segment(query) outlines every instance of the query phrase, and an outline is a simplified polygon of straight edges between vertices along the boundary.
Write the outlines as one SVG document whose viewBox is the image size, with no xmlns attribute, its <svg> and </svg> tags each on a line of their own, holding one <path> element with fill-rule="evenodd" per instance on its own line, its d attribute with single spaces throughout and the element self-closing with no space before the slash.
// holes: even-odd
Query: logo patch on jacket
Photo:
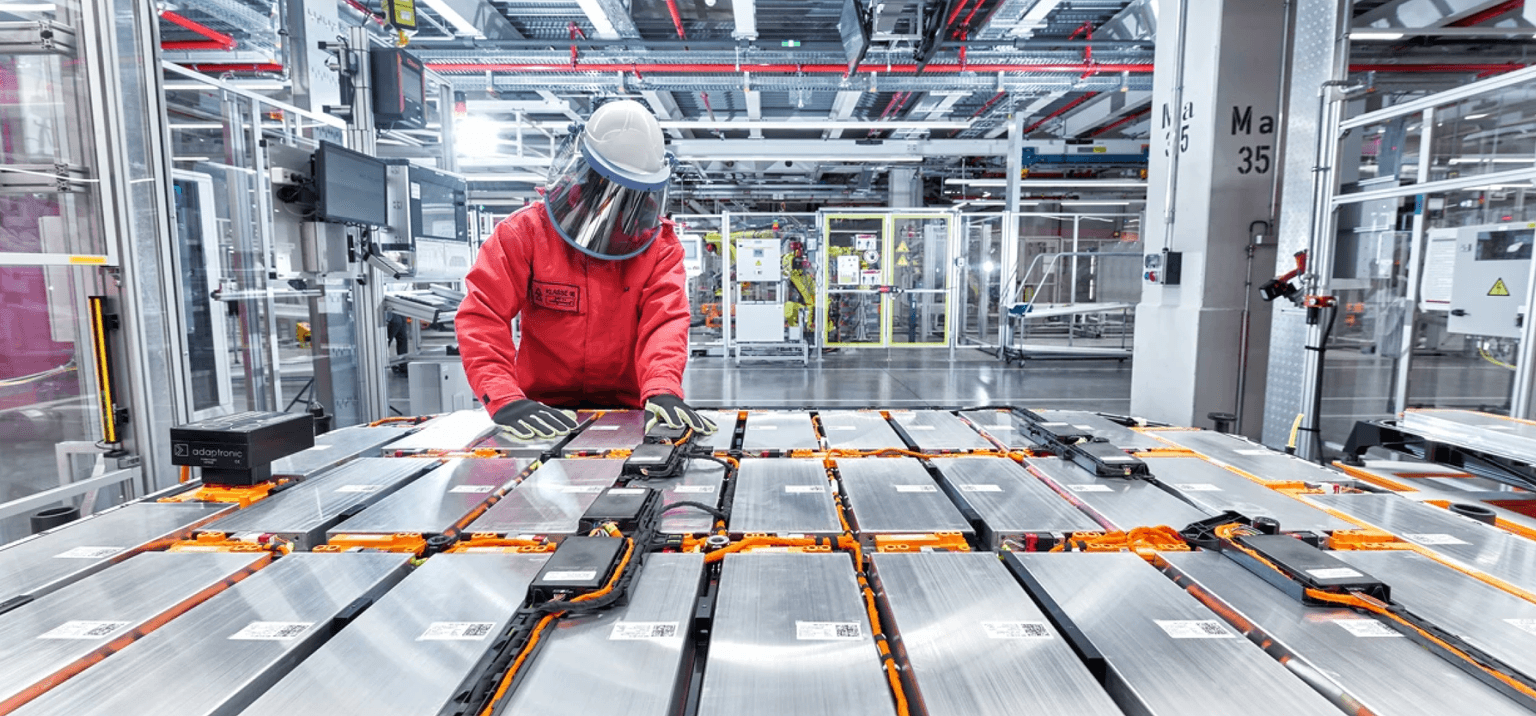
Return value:
<svg viewBox="0 0 1536 716">
<path fill-rule="evenodd" d="M 580 313 L 580 289 L 573 285 L 532 281 L 532 303 L 536 306 L 553 310 Z"/>
</svg>

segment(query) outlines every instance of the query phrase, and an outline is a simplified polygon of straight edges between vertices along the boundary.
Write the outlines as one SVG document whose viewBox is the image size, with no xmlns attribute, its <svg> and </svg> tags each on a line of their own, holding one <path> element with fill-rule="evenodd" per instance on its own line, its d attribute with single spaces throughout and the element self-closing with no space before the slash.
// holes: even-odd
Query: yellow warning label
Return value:
<svg viewBox="0 0 1536 716">
<path fill-rule="evenodd" d="M 903 253 L 910 252 L 905 241 L 901 241 L 896 250 L 899 253 Z"/>
<path fill-rule="evenodd" d="M 73 264 L 96 265 L 103 265 L 107 263 L 107 259 L 105 256 L 85 255 L 72 255 L 68 257 L 69 263 Z"/>
<path fill-rule="evenodd" d="M 897 261 L 896 265 L 900 267 L 910 265 L 906 257 L 902 256 Z"/>
<path fill-rule="evenodd" d="M 1502 278 L 1498 278 L 1487 294 L 1489 296 L 1510 296 L 1510 293 Z"/>
</svg>

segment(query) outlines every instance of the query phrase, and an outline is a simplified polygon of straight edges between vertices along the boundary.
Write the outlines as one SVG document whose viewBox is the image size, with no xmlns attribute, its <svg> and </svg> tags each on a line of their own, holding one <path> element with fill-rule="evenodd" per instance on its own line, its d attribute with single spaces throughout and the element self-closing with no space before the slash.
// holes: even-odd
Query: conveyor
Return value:
<svg viewBox="0 0 1536 716">
<path fill-rule="evenodd" d="M 705 448 L 712 452 L 724 452 L 732 449 L 739 421 L 739 411 L 699 410 L 699 414 L 716 424 L 717 432 L 710 435 L 698 435 L 692 441 L 695 446 Z"/>
<path fill-rule="evenodd" d="M 1292 672 L 1348 713 L 1368 713 L 1378 716 L 1441 716 L 1458 713 L 1492 716 L 1529 716 L 1530 712 L 1446 660 L 1425 649 L 1377 618 L 1348 609 L 1308 606 L 1218 552 L 1165 553 L 1161 556 L 1197 595 L 1216 610 L 1250 627 L 1246 636 L 1285 664 Z"/>
<path fill-rule="evenodd" d="M 188 536 L 201 525 L 235 510 L 230 504 L 137 502 L 103 512 L 0 548 L 0 609 L 24 596 L 37 597 L 83 578 L 145 550 L 155 549 Z"/>
<path fill-rule="evenodd" d="M 1154 436 L 1175 447 L 1187 449 L 1205 457 L 1211 461 L 1246 473 L 1266 482 L 1301 482 L 1319 484 L 1353 483 L 1353 479 L 1338 471 L 1318 465 L 1298 457 L 1274 450 L 1241 437 L 1211 431 L 1174 429 L 1148 431 L 1145 435 Z"/>
<path fill-rule="evenodd" d="M 810 415 L 806 412 L 750 411 L 746 416 L 741 450 L 748 455 L 764 456 L 788 453 L 799 450 L 818 450 L 820 446 Z"/>
<path fill-rule="evenodd" d="M 1156 478 L 1194 504 L 1214 514 L 1229 510 L 1237 512 L 1249 518 L 1270 517 L 1278 521 L 1282 531 L 1289 533 L 1313 532 L 1318 533 L 1355 529 L 1354 525 L 1285 494 L 1204 459 L 1188 457 L 1159 457 L 1146 460 Z"/>
<path fill-rule="evenodd" d="M 1149 481 L 1136 479 L 1099 478 L 1075 464 L 1056 458 L 1030 458 L 1025 463 L 1031 471 L 1045 480 L 1106 528 L 1123 531 L 1137 527 L 1167 526 L 1179 529 L 1212 516 Z"/>
<path fill-rule="evenodd" d="M 14 712 L 18 716 L 37 716 L 61 714 L 174 714 L 178 716 L 230 716 L 240 712 L 328 638 L 333 630 L 332 622 L 360 600 L 376 598 L 405 575 L 407 556 L 379 553 L 310 554 L 296 553 L 284 557 L 36 699 Z"/>
<path fill-rule="evenodd" d="M 1006 457 L 970 457 L 936 458 L 931 461 L 943 476 L 946 491 L 969 516 L 980 520 L 983 530 L 980 536 L 985 547 L 996 549 L 1004 540 L 1023 535 L 1103 531 L 1099 525 L 1018 464 Z"/>
<path fill-rule="evenodd" d="M 997 450 L 995 446 L 968 424 L 949 412 L 935 410 L 893 411 L 889 414 L 897 427 L 918 451 L 933 454 L 959 453 Z"/>
<path fill-rule="evenodd" d="M 1024 427 L 1024 420 L 1010 410 L 995 409 L 991 410 L 979 410 L 963 411 L 958 414 L 974 426 L 979 431 L 1010 450 L 1023 450 L 1037 447 L 1037 443 L 1030 439 Z"/>
<path fill-rule="evenodd" d="M 243 716 L 293 716 L 297 714 L 367 714 L 371 716 L 413 716 L 438 714 L 451 704 L 468 680 L 487 665 L 495 644 L 525 599 L 529 585 L 550 556 L 546 554 L 438 554 L 430 558 L 243 712 Z"/>
<path fill-rule="evenodd" d="M 913 458 L 838 458 L 835 463 L 854 518 L 854 528 L 859 534 L 872 539 L 875 535 L 953 533 L 971 534 L 975 530 L 939 487 L 920 461 Z"/>
<path fill-rule="evenodd" d="M 1048 421 L 1068 424 L 1110 444 L 1127 451 L 1140 451 L 1166 449 L 1167 445 L 1150 435 L 1142 433 L 1110 420 L 1098 414 L 1086 411 L 1041 409 L 1030 411 Z"/>
<path fill-rule="evenodd" d="M 684 665 L 692 651 L 692 627 L 696 602 L 704 574 L 704 559 L 702 554 L 650 554 L 626 604 L 608 612 L 560 620 L 528 667 L 521 682 L 495 713 L 522 716 L 563 716 L 567 714 L 624 714 L 628 716 L 667 716 L 681 712 L 680 703 L 688 682 Z"/>
<path fill-rule="evenodd" d="M 843 531 L 831 491 L 836 488 L 829 480 L 821 460 L 804 458 L 776 459 L 743 458 L 737 475 L 728 529 L 735 534 L 767 533 L 782 536 L 798 534 L 831 535 Z"/>
<path fill-rule="evenodd" d="M 610 411 L 588 423 L 561 448 L 561 455 L 565 457 L 584 455 L 603 455 L 616 450 L 632 450 L 644 442 L 646 431 L 647 411 Z"/>
<path fill-rule="evenodd" d="M 690 461 L 680 476 L 630 483 L 660 490 L 663 506 L 681 502 L 696 502 L 718 507 L 724 492 L 725 465 L 709 460 L 696 459 Z M 708 533 L 714 524 L 716 517 L 696 509 L 682 508 L 665 512 L 659 526 L 661 534 L 678 535 L 698 535 Z"/>
<path fill-rule="evenodd" d="M 834 450 L 855 450 L 864 451 L 888 449 L 906 449 L 906 445 L 884 417 L 877 411 L 838 410 L 834 411 L 820 411 L 818 415 L 828 448 Z"/>
<path fill-rule="evenodd" d="M 356 546 L 368 546 L 368 541 L 358 539 L 364 535 L 388 537 L 407 534 L 428 537 L 436 535 L 452 536 L 481 511 L 489 500 L 497 499 L 513 487 L 532 463 L 529 459 L 504 458 L 500 459 L 452 459 L 328 531 L 328 541 L 334 542 L 339 535 L 349 535 Z"/>
<path fill-rule="evenodd" d="M 221 533 L 228 535 L 273 535 L 292 542 L 297 550 L 308 550 L 325 543 L 326 531 L 348 517 L 383 499 L 413 479 L 438 465 L 438 461 L 379 458 L 360 458 L 331 471 L 294 485 L 234 514 L 205 525 L 198 532 Z"/>
<path fill-rule="evenodd" d="M 1043 597 L 1081 632 L 1102 657 L 1107 671 L 1106 688 L 1125 712 L 1150 716 L 1189 716 L 1195 714 L 1243 714 L 1247 716 L 1338 716 L 1339 710 L 1144 560 L 1132 553 L 1012 553 L 1003 560 L 1033 582 L 1037 600 Z"/>
<path fill-rule="evenodd" d="M 893 697 L 885 678 L 850 556 L 839 553 L 748 553 L 726 555 L 722 568 L 714 624 L 697 713 L 702 716 L 895 716 Z"/>
<path fill-rule="evenodd" d="M 1453 467 L 1413 460 L 1366 460 L 1360 465 L 1340 465 L 1346 473 L 1363 481 L 1395 491 L 1409 499 L 1426 502 L 1471 504 L 1492 511 L 1500 526 L 1529 536 L 1536 536 L 1536 493 Z"/>
<path fill-rule="evenodd" d="M 0 713 L 7 712 L 89 667 L 104 655 L 121 648 L 265 565 L 271 557 L 263 553 L 176 553 L 154 552 L 141 554 L 0 616 Z"/>
<path fill-rule="evenodd" d="M 423 424 L 420 430 L 391 444 L 387 453 L 406 455 L 436 451 L 461 451 L 469 449 L 482 439 L 500 429 L 484 409 L 458 411 L 432 419 Z"/>
<path fill-rule="evenodd" d="M 502 499 L 472 522 L 464 531 L 468 533 L 492 533 L 515 536 L 528 535 L 570 535 L 578 530 L 581 517 L 603 491 L 618 482 L 624 461 L 605 459 L 555 459 L 543 464 Z"/>
<path fill-rule="evenodd" d="M 1067 643 L 993 554 L 927 552 L 900 554 L 885 553 L 872 555 L 875 571 L 893 618 L 892 626 L 901 634 L 893 649 L 907 660 L 919 694 L 910 698 L 929 716 L 1118 716 L 1121 712 Z"/>
<path fill-rule="evenodd" d="M 271 471 L 274 478 L 285 477 L 299 479 L 305 479 L 358 457 L 378 457 L 383 447 L 413 432 L 415 428 L 391 426 L 358 426 L 338 429 L 316 436 L 314 446 L 271 463 Z"/>
</svg>

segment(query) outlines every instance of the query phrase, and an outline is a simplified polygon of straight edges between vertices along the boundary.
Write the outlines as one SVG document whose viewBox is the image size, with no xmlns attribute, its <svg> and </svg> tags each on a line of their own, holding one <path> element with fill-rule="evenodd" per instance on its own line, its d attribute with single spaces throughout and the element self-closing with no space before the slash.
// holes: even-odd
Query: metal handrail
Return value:
<svg viewBox="0 0 1536 716">
<path fill-rule="evenodd" d="M 1022 274 L 1023 279 L 1027 279 L 1033 272 L 1034 268 L 1042 258 L 1049 256 L 1050 260 L 1046 270 L 1041 277 L 1040 286 L 1044 285 L 1045 279 L 1054 273 L 1058 260 L 1063 257 L 1079 257 L 1142 256 L 1137 252 L 1107 252 L 1080 251 L 1076 252 L 1062 252 L 1050 254 L 1038 254 Z M 1029 300 L 1025 302 L 1025 315 L 1032 311 L 1036 299 L 1041 291 L 1036 290 Z M 1028 287 L 1022 279 L 1019 283 L 1020 294 Z M 1018 295 L 1016 294 L 1010 303 L 1017 303 Z"/>
</svg>

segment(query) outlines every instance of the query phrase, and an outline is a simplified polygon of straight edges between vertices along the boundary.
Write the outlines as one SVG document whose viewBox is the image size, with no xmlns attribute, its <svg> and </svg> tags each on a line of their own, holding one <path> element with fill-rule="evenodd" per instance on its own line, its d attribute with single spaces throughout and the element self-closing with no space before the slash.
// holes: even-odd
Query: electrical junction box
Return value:
<svg viewBox="0 0 1536 716">
<path fill-rule="evenodd" d="M 1458 228 L 1447 330 L 1453 333 L 1480 336 L 1518 338 L 1521 334 L 1521 318 L 1526 300 L 1533 242 L 1536 238 L 1536 222 L 1465 227 Z"/>
<path fill-rule="evenodd" d="M 1182 253 L 1164 249 L 1160 252 L 1144 255 L 1143 276 L 1147 282 L 1163 285 L 1180 285 L 1182 275 Z"/>
<path fill-rule="evenodd" d="M 782 277 L 780 246 L 779 239 L 742 239 L 737 241 L 736 259 L 737 263 L 737 281 L 742 283 L 753 282 L 779 282 Z"/>
<path fill-rule="evenodd" d="M 314 446 L 314 418 L 307 413 L 245 412 L 170 428 L 173 465 L 201 468 L 201 479 L 207 485 L 248 486 L 271 480 L 271 462 Z"/>
<path fill-rule="evenodd" d="M 530 597 L 534 603 L 544 602 L 558 595 L 578 595 L 595 591 L 604 585 L 615 568 L 624 546 L 624 540 L 607 537 L 570 536 L 561 541 L 555 553 L 551 556 L 530 586 Z"/>
</svg>

